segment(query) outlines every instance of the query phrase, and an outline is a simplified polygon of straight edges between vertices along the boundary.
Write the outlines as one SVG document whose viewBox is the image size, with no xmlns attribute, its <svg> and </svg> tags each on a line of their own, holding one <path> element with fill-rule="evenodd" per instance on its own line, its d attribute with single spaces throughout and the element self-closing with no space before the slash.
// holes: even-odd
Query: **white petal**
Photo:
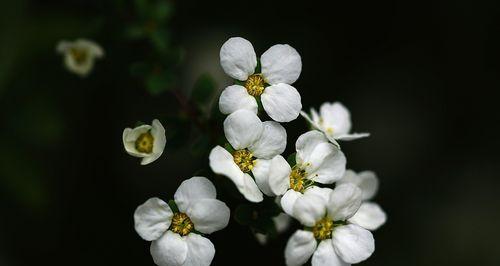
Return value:
<svg viewBox="0 0 500 266">
<path fill-rule="evenodd" d="M 293 207 L 293 217 L 300 221 L 303 225 L 308 226 L 313 226 L 319 220 L 325 216 L 326 212 L 326 203 L 323 198 L 317 195 L 310 193 L 306 193 L 301 197 L 297 198 Z"/>
<path fill-rule="evenodd" d="M 57 53 L 62 54 L 63 54 L 69 50 L 72 44 L 70 43 L 72 42 L 64 41 L 65 40 L 61 41 L 57 44 L 56 49 Z"/>
<path fill-rule="evenodd" d="M 185 212 L 189 209 L 190 205 L 195 203 L 200 200 L 205 199 L 216 199 L 216 190 L 214 186 L 211 181 L 204 177 L 195 176 L 182 182 L 178 188 L 174 195 L 174 199 L 177 206 L 181 212 Z"/>
<path fill-rule="evenodd" d="M 323 125 L 325 128 L 330 126 L 333 130 L 335 136 L 347 134 L 351 131 L 351 121 L 350 114 L 346 107 L 338 102 L 334 103 L 324 103 L 320 108 L 320 114 L 323 121 Z"/>
<path fill-rule="evenodd" d="M 300 76 L 302 65 L 301 58 L 297 51 L 292 47 L 286 44 L 278 44 L 271 47 L 265 52 L 261 56 L 262 73 L 267 83 L 272 84 L 282 83 L 291 84 L 295 82 Z"/>
<path fill-rule="evenodd" d="M 247 148 L 261 137 L 263 129 L 263 124 L 257 115 L 250 111 L 246 110 L 238 110 L 227 117 L 224 122 L 224 132 L 227 139 L 234 149 L 238 150 Z"/>
<path fill-rule="evenodd" d="M 349 134 L 339 135 L 335 137 L 336 139 L 344 141 L 348 141 L 355 140 L 361 138 L 368 137 L 371 135 L 368 133 L 351 133 L 353 134 Z"/>
<path fill-rule="evenodd" d="M 269 176 L 268 183 L 271 190 L 275 195 L 282 195 L 289 189 L 290 185 L 290 181 L 289 176 L 292 170 L 290 166 L 286 160 L 280 155 L 273 157 L 269 169 Z"/>
<path fill-rule="evenodd" d="M 158 154 L 160 155 L 162 154 L 165 147 L 166 142 L 165 129 L 158 119 L 156 119 L 152 121 L 152 125 L 151 134 L 154 138 L 153 151 L 154 154 Z"/>
<path fill-rule="evenodd" d="M 237 185 L 237 187 L 240 192 L 246 199 L 252 202 L 261 202 L 263 199 L 263 195 L 262 193 L 259 189 L 254 179 L 248 174 L 244 174 L 243 179 L 243 184 L 240 186 Z"/>
<path fill-rule="evenodd" d="M 104 56 L 104 52 L 101 46 L 95 42 L 87 39 L 79 39 L 75 41 L 75 45 L 82 48 L 87 49 L 90 54 L 93 57 L 99 58 Z"/>
<path fill-rule="evenodd" d="M 293 87 L 287 84 L 283 83 L 279 83 L 265 88 L 264 92 L 261 96 L 262 103 L 263 107 L 268 115 L 274 120 L 278 122 L 289 122 L 297 118 L 302 108 L 301 97 L 297 90 Z"/>
<path fill-rule="evenodd" d="M 378 189 L 379 183 L 378 179 L 375 173 L 371 171 L 365 171 L 358 173 L 351 170 L 346 170 L 343 178 L 338 183 L 350 183 L 354 184 L 359 187 L 362 191 L 362 200 L 368 200 L 374 197 Z"/>
<path fill-rule="evenodd" d="M 296 142 L 296 150 L 297 152 L 296 157 L 296 161 L 298 165 L 303 165 L 307 162 L 309 162 L 314 150 L 318 144 L 323 143 L 328 143 L 328 139 L 324 135 L 324 134 L 319 131 L 315 130 L 311 130 L 299 136 Z"/>
<path fill-rule="evenodd" d="M 173 231 L 168 231 L 160 238 L 152 242 L 150 248 L 150 252 L 152 256 L 154 263 L 159 266 L 181 266 L 186 260 L 188 252 L 188 246 L 185 240 L 178 234 L 171 232 Z"/>
<path fill-rule="evenodd" d="M 328 215 L 332 220 L 337 221 L 343 221 L 348 219 L 354 215 L 359 208 L 361 204 L 361 199 L 362 193 L 360 189 L 356 186 L 352 184 L 341 184 L 336 187 L 330 195 L 330 199 L 327 206 L 328 211 Z"/>
<path fill-rule="evenodd" d="M 314 129 L 322 130 L 321 129 L 318 123 L 314 121 L 312 117 L 310 115 L 303 111 L 301 111 L 300 114 Z"/>
<path fill-rule="evenodd" d="M 187 244 L 188 248 L 188 253 L 184 262 L 183 266 L 209 266 L 214 258 L 215 252 L 215 248 L 210 240 L 200 235 L 191 233 L 184 238 Z"/>
<path fill-rule="evenodd" d="M 312 266 L 348 266 L 351 264 L 346 263 L 339 258 L 335 251 L 333 247 L 332 240 L 328 239 L 321 241 L 313 255 L 311 262 Z"/>
<path fill-rule="evenodd" d="M 273 220 L 275 224 L 276 230 L 279 233 L 285 232 L 289 227 L 292 220 L 292 218 L 288 215 L 285 213 L 281 213 L 277 216 L 273 217 Z"/>
<path fill-rule="evenodd" d="M 271 190 L 269 186 L 269 167 L 271 163 L 271 160 L 257 159 L 254 166 L 252 170 L 252 172 L 255 178 L 256 183 L 259 188 L 265 195 L 270 196 L 276 196 Z"/>
<path fill-rule="evenodd" d="M 229 221 L 230 213 L 229 209 L 225 203 L 219 200 L 215 199 L 201 199 L 203 200 L 198 200 L 191 204 L 187 210 L 186 213 L 193 223 L 196 230 L 200 232 L 205 234 L 209 234 L 222 229 L 226 227 Z"/>
<path fill-rule="evenodd" d="M 301 265 L 306 263 L 311 256 L 315 250 L 317 245 L 316 241 L 312 232 L 308 231 L 301 230 L 297 230 L 290 238 L 287 243 L 285 250 L 285 257 L 286 265 L 291 266 L 296 266 Z"/>
<path fill-rule="evenodd" d="M 284 152 L 287 142 L 287 136 L 285 128 L 278 123 L 273 121 L 267 121 L 262 123 L 263 125 L 263 129 L 261 137 L 248 148 L 250 149 L 255 157 L 265 159 L 271 159 L 275 156 Z"/>
<path fill-rule="evenodd" d="M 375 249 L 375 245 L 373 237 L 371 232 L 357 225 L 349 224 L 350 225 L 336 227 L 333 232 L 332 239 L 333 245 L 336 252 L 342 260 L 348 263 L 355 264 L 367 259 L 373 253 Z"/>
<path fill-rule="evenodd" d="M 253 74 L 256 66 L 257 66 L 257 58 L 253 47 L 251 43 L 247 40 L 240 37 L 233 37 L 226 41 L 222 46 L 220 52 L 220 63 L 226 74 L 235 79 L 243 81 L 247 79 L 249 75 Z"/>
<path fill-rule="evenodd" d="M 224 175 L 233 181 L 237 188 L 244 197 L 253 202 L 259 202 L 263 200 L 262 194 L 255 182 L 250 175 L 243 173 L 240 169 L 234 162 L 232 155 L 226 150 L 219 146 L 214 147 L 209 156 L 210 166 L 213 172 L 217 174 Z"/>
<path fill-rule="evenodd" d="M 129 128 L 124 129 L 122 136 L 122 140 L 124 145 L 124 147 L 127 153 L 135 157 L 145 157 L 150 156 L 149 154 L 138 152 L 135 147 L 135 142 L 140 135 L 145 133 L 149 131 L 152 127 L 149 125 L 142 125 L 133 129 Z"/>
<path fill-rule="evenodd" d="M 316 186 L 311 186 L 311 187 L 307 189 L 304 193 L 305 194 L 312 194 L 316 195 L 320 197 L 324 200 L 325 204 L 330 200 L 330 196 L 333 190 L 329 188 L 324 188 Z"/>
<path fill-rule="evenodd" d="M 233 85 L 226 88 L 221 94 L 219 100 L 219 110 L 224 114 L 231 114 L 237 110 L 244 109 L 249 110 L 256 114 L 257 114 L 258 108 L 257 101 L 253 96 L 249 95 L 247 91 L 243 86 L 237 85 Z"/>
<path fill-rule="evenodd" d="M 151 241 L 156 240 L 166 232 L 170 226 L 173 213 L 167 203 L 158 198 L 149 198 L 146 202 L 136 208 L 134 215 L 135 230 L 144 240 Z"/>
<path fill-rule="evenodd" d="M 341 151 L 331 143 L 319 143 L 309 157 L 309 161 L 304 162 L 306 165 L 305 169 L 307 174 L 307 178 L 323 184 L 330 184 L 342 178 L 345 172 L 346 164 L 346 158 L 342 151 Z"/>
<path fill-rule="evenodd" d="M 296 200 L 300 197 L 302 197 L 302 194 L 292 189 L 289 189 L 283 196 L 281 199 L 281 203 L 280 201 L 283 211 L 287 214 L 293 216 L 293 207 L 295 204 Z"/>
<path fill-rule="evenodd" d="M 240 185 L 243 183 L 243 176 L 244 174 L 236 164 L 235 164 L 233 156 L 225 149 L 220 146 L 215 146 L 212 150 L 209 156 L 209 163 L 211 168 L 214 173 L 225 176 L 232 180 L 235 184 Z"/>
<path fill-rule="evenodd" d="M 363 202 L 358 210 L 355 215 L 351 217 L 348 221 L 352 223 L 356 224 L 364 228 L 372 231 L 377 229 L 385 223 L 387 219 L 387 215 L 378 204 L 370 202 Z"/>
</svg>

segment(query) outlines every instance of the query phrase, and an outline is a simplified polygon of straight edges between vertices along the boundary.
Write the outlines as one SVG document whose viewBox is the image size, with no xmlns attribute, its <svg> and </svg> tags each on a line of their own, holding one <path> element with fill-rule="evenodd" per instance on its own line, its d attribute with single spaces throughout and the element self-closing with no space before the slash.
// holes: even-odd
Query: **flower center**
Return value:
<svg viewBox="0 0 500 266">
<path fill-rule="evenodd" d="M 290 188 L 298 192 L 304 192 L 306 188 L 307 188 L 313 184 L 314 184 L 314 181 L 307 179 L 305 170 L 304 170 L 299 167 L 295 166 L 292 170 L 289 176 L 290 184 Z"/>
<path fill-rule="evenodd" d="M 72 57 L 77 64 L 83 64 L 86 60 L 88 56 L 88 52 L 86 50 L 82 49 L 75 48 L 71 48 L 70 51 L 70 53 Z"/>
<path fill-rule="evenodd" d="M 330 239 L 332 236 L 332 231 L 334 227 L 335 226 L 333 221 L 327 217 L 326 217 L 316 222 L 316 224 L 312 227 L 312 231 L 314 236 L 317 240 L 321 240 Z"/>
<path fill-rule="evenodd" d="M 234 161 L 238 166 L 242 172 L 246 173 L 250 172 L 253 168 L 255 161 L 251 152 L 245 149 L 241 150 L 237 150 L 232 154 L 234 159 Z"/>
<path fill-rule="evenodd" d="M 174 214 L 172 220 L 170 228 L 171 231 L 180 235 L 183 236 L 187 235 L 194 230 L 194 225 L 188 216 L 184 213 L 179 212 Z"/>
<path fill-rule="evenodd" d="M 249 76 L 244 85 L 244 86 L 249 94 L 255 97 L 259 96 L 263 93 L 265 86 L 265 82 L 261 74 L 254 74 L 250 76 Z"/>
<path fill-rule="evenodd" d="M 154 138 L 150 132 L 149 131 L 147 132 L 142 134 L 137 138 L 135 142 L 135 146 L 136 150 L 142 153 L 152 153 L 153 148 Z"/>
</svg>

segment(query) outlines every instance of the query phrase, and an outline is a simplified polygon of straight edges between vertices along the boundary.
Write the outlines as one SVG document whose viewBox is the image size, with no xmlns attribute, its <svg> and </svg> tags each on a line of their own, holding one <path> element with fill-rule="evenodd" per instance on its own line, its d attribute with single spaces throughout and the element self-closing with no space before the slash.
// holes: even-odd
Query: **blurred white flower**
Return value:
<svg viewBox="0 0 500 266">
<path fill-rule="evenodd" d="M 192 177 L 181 184 L 173 196 L 179 212 L 174 212 L 167 203 L 158 198 L 151 198 L 137 208 L 134 214 L 135 230 L 144 240 L 151 241 L 150 251 L 156 265 L 163 266 L 210 266 L 215 253 L 215 248 L 211 241 L 200 234 L 209 234 L 222 229 L 226 227 L 229 221 L 230 211 L 225 203 L 216 199 L 216 190 L 213 184 L 204 177 Z"/>
<path fill-rule="evenodd" d="M 224 114 L 229 114 L 239 109 L 247 109 L 257 113 L 258 105 L 255 97 L 260 97 L 264 109 L 269 116 L 274 120 L 280 122 L 288 122 L 297 118 L 302 107 L 300 93 L 291 85 L 297 80 L 300 75 L 302 66 L 301 58 L 297 51 L 292 47 L 286 44 L 278 44 L 273 46 L 263 53 L 260 59 L 261 67 L 261 73 L 255 73 L 255 69 L 257 65 L 257 59 L 256 54 L 252 45 L 249 41 L 240 37 L 233 37 L 224 43 L 220 51 L 220 62 L 226 74 L 237 80 L 244 82 L 244 86 L 238 85 L 233 85 L 226 88 L 222 93 L 219 100 L 219 105 L 220 111 Z"/>
<path fill-rule="evenodd" d="M 122 137 L 124 147 L 127 153 L 133 156 L 143 158 L 141 162 L 142 166 L 148 164 L 158 159 L 162 155 L 166 142 L 165 130 L 160 121 L 156 119 L 152 121 L 152 125 L 142 125 L 135 128 L 125 128 Z"/>
<path fill-rule="evenodd" d="M 296 231 L 289 240 L 285 249 L 285 260 L 287 265 L 292 266 L 305 264 L 312 255 L 311 266 L 340 265 L 348 265 L 358 263 L 367 259 L 374 252 L 375 246 L 371 232 L 358 225 L 349 223 L 348 219 L 353 216 L 361 205 L 362 193 L 358 187 L 352 184 L 343 184 L 338 186 L 333 190 L 326 188 L 320 188 L 306 191 L 303 196 L 296 201 L 293 207 L 296 218 L 304 225 L 306 229 Z"/>
<path fill-rule="evenodd" d="M 361 189 L 363 202 L 361 206 L 354 216 L 349 219 L 349 222 L 359 225 L 369 230 L 376 230 L 387 221 L 387 215 L 378 204 L 370 201 L 375 195 L 378 189 L 379 182 L 375 173 L 371 171 L 365 171 L 357 173 L 351 170 L 347 170 L 343 178 L 337 182 L 337 184 L 350 183 L 356 185 Z"/>
<path fill-rule="evenodd" d="M 288 215 L 285 213 L 280 213 L 280 214 L 272 218 L 276 231 L 277 235 L 285 232 L 290 226 L 292 218 Z M 260 233 L 255 233 L 255 236 L 258 242 L 262 245 L 266 245 L 268 241 L 269 237 L 268 235 Z"/>
<path fill-rule="evenodd" d="M 263 161 L 254 167 L 254 173 L 257 180 L 261 180 L 258 184 L 260 189 L 267 195 L 272 196 L 284 195 L 281 199 L 281 204 L 284 211 L 288 214 L 293 216 L 292 207 L 297 198 L 301 197 L 304 192 L 313 187 L 315 183 L 330 184 L 342 178 L 345 172 L 346 163 L 346 159 L 343 153 L 335 146 L 329 142 L 321 132 L 314 130 L 303 134 L 296 140 L 296 165 L 292 168 L 286 160 L 280 155 L 275 156 L 272 160 Z"/>
<path fill-rule="evenodd" d="M 227 177 L 233 181 L 237 188 L 247 200 L 254 202 L 259 202 L 263 200 L 263 196 L 255 181 L 260 182 L 255 171 L 256 167 L 284 151 L 286 147 L 286 131 L 279 123 L 272 121 L 261 122 L 257 115 L 248 110 L 242 109 L 231 114 L 224 120 L 224 134 L 234 150 L 231 153 L 219 145 L 213 148 L 209 156 L 210 166 L 213 172 Z M 256 181 L 249 175 L 251 171 L 255 175 Z"/>
<path fill-rule="evenodd" d="M 350 113 L 346 107 L 339 102 L 335 102 L 333 103 L 324 103 L 321 105 L 319 114 L 314 108 L 311 108 L 311 116 L 302 111 L 301 114 L 313 127 L 323 132 L 332 143 L 337 144 L 336 140 L 347 141 L 370 136 L 370 133 L 350 133 L 352 125 L 351 120 Z"/>
<path fill-rule="evenodd" d="M 104 54 L 103 48 L 96 43 L 92 41 L 84 39 L 78 39 L 72 42 L 68 41 L 60 41 L 56 47 L 56 51 L 64 56 L 64 63 L 67 69 L 72 72 L 83 77 L 88 75 L 91 71 L 94 65 L 95 59 L 103 58 Z"/>
</svg>

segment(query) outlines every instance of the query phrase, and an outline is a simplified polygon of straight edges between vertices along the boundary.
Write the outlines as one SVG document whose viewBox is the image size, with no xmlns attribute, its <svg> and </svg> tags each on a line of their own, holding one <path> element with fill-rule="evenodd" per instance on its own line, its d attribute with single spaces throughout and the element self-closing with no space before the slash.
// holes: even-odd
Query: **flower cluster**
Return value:
<svg viewBox="0 0 500 266">
<path fill-rule="evenodd" d="M 292 85 L 299 77 L 302 69 L 301 57 L 294 48 L 286 44 L 273 45 L 258 60 L 251 42 L 237 36 L 228 40 L 222 46 L 220 52 L 220 62 L 225 73 L 234 79 L 236 83 L 225 88 L 219 98 L 219 111 L 226 116 L 223 122 L 223 131 L 226 142 L 212 146 L 209 156 L 209 166 L 214 173 L 228 178 L 246 201 L 255 205 L 268 199 L 280 210 L 272 219 L 277 233 L 283 233 L 290 225 L 290 219 L 295 219 L 303 226 L 289 237 L 284 253 L 286 265 L 302 265 L 310 261 L 313 266 L 346 265 L 358 263 L 369 258 L 376 248 L 371 231 L 377 229 L 386 222 L 386 214 L 379 205 L 371 201 L 377 192 L 379 183 L 376 174 L 370 171 L 356 172 L 346 169 L 347 160 L 337 141 L 356 139 L 369 136 L 369 133 L 350 133 L 352 125 L 349 111 L 339 102 L 322 104 L 318 113 L 314 108 L 309 115 L 302 111 L 301 95 Z M 152 241 L 150 251 L 155 263 L 160 266 L 201 265 L 210 265 L 215 253 L 214 245 L 205 236 L 227 226 L 230 214 L 229 208 L 222 202 L 216 199 L 216 188 L 206 177 L 194 177 L 183 182 L 174 195 L 174 200 L 167 203 L 157 198 L 152 198 L 137 208 L 134 216 L 136 232 L 145 240 Z M 158 120 L 154 120 L 151 125 L 141 125 L 133 129 L 127 127 L 123 133 L 123 144 L 127 153 L 133 156 L 142 158 L 141 164 L 149 164 L 161 156 L 166 143 L 165 130 Z M 297 119 L 300 113 L 312 128 L 299 136 L 295 142 L 295 152 L 287 156 L 283 156 L 287 146 L 287 131 L 282 124 Z M 262 243 L 269 241 L 266 232 L 256 231 L 256 238 Z"/>
</svg>

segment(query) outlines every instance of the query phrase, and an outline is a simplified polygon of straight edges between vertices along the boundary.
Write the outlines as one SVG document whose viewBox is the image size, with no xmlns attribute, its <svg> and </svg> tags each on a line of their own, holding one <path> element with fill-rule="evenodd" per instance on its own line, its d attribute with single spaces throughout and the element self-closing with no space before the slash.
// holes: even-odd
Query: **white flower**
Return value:
<svg viewBox="0 0 500 266">
<path fill-rule="evenodd" d="M 220 111 L 224 114 L 229 114 L 239 109 L 247 109 L 257 113 L 258 105 L 255 97 L 260 97 L 265 111 L 273 120 L 280 122 L 288 122 L 297 118 L 302 107 L 300 95 L 295 88 L 291 86 L 298 78 L 301 72 L 302 65 L 301 58 L 297 51 L 292 47 L 286 44 L 279 44 L 273 46 L 263 53 L 260 59 L 261 67 L 261 73 L 255 73 L 255 69 L 257 65 L 257 59 L 256 54 L 252 45 L 249 41 L 240 37 L 234 37 L 225 42 L 221 48 L 220 53 L 220 61 L 225 73 L 237 80 L 244 82 L 244 86 L 238 85 L 233 85 L 226 88 L 222 93 L 220 97 L 219 104 Z"/>
<path fill-rule="evenodd" d="M 361 203 L 361 190 L 353 184 L 343 184 L 338 186 L 333 190 L 326 188 L 319 188 L 315 191 L 311 190 L 306 191 L 304 195 L 296 201 L 293 207 L 295 216 L 307 229 L 295 231 L 289 240 L 285 249 L 285 260 L 287 265 L 292 266 L 305 264 L 312 255 L 311 266 L 346 265 L 358 263 L 367 259 L 374 252 L 375 246 L 371 232 L 355 224 L 350 224 L 348 219 L 356 213 Z"/>
<path fill-rule="evenodd" d="M 361 189 L 363 202 L 361 206 L 354 216 L 349 219 L 349 222 L 357 224 L 369 230 L 376 230 L 386 222 L 387 216 L 381 207 L 376 203 L 370 201 L 375 195 L 378 189 L 379 182 L 375 173 L 371 171 L 365 171 L 357 173 L 351 170 L 347 170 L 343 178 L 337 182 L 338 184 L 349 183 L 356 185 Z"/>
<path fill-rule="evenodd" d="M 323 132 L 332 143 L 337 144 L 336 140 L 347 141 L 370 136 L 370 133 L 350 133 L 352 125 L 351 120 L 350 113 L 346 107 L 339 102 L 333 103 L 324 103 L 321 105 L 319 114 L 314 108 L 311 108 L 311 116 L 304 112 L 300 114 L 315 128 Z"/>
<path fill-rule="evenodd" d="M 215 248 L 211 241 L 200 234 L 209 234 L 222 229 L 226 227 L 229 221 L 230 211 L 226 204 L 216 199 L 216 190 L 213 184 L 204 177 L 192 177 L 181 184 L 175 193 L 174 198 L 179 212 L 174 212 L 167 203 L 158 198 L 151 198 L 137 208 L 134 214 L 135 230 L 144 240 L 151 241 L 150 251 L 155 263 L 160 266 L 209 266 L 215 254 Z"/>
<path fill-rule="evenodd" d="M 209 156 L 210 166 L 213 172 L 230 178 L 246 199 L 253 202 L 259 202 L 263 200 L 263 196 L 256 184 L 256 180 L 251 177 L 249 173 L 252 172 L 256 175 L 254 169 L 262 163 L 283 152 L 286 147 L 286 131 L 279 123 L 272 121 L 261 122 L 257 115 L 250 111 L 243 109 L 230 114 L 224 121 L 224 130 L 226 138 L 234 150 L 232 153 L 228 151 L 220 146 L 213 148 Z"/>
<path fill-rule="evenodd" d="M 103 58 L 104 52 L 102 48 L 96 43 L 92 41 L 84 39 L 78 39 L 72 42 L 66 41 L 60 41 L 57 46 L 56 49 L 58 53 L 64 55 L 64 64 L 68 70 L 83 77 L 89 74 L 93 68 L 95 59 Z"/>
<path fill-rule="evenodd" d="M 303 134 L 296 140 L 296 165 L 292 168 L 284 158 L 280 155 L 275 156 L 273 159 L 264 161 L 254 167 L 253 171 L 260 189 L 268 196 L 273 196 L 284 195 L 281 199 L 281 204 L 284 211 L 288 214 L 293 216 L 292 207 L 297 199 L 307 190 L 313 187 L 315 183 L 330 184 L 342 178 L 344 174 L 346 165 L 346 159 L 344 155 L 337 147 L 330 143 L 321 132 L 314 130 Z"/>
<path fill-rule="evenodd" d="M 129 128 L 124 129 L 122 137 L 124 147 L 127 153 L 133 156 L 143 158 L 141 162 L 142 166 L 148 164 L 158 159 L 162 155 L 166 142 L 165 130 L 160 121 L 156 119 L 152 121 L 152 125 L 142 125 L 133 129 Z"/>
</svg>

